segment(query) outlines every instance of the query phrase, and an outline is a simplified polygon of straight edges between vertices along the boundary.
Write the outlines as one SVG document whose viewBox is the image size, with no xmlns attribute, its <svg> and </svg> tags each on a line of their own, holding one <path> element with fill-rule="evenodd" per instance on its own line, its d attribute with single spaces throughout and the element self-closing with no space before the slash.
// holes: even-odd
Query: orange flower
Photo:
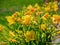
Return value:
<svg viewBox="0 0 60 45">
<path fill-rule="evenodd" d="M 17 15 L 15 12 L 12 16 L 12 17 L 16 17 Z"/>
<path fill-rule="evenodd" d="M 58 15 L 53 15 L 52 19 L 54 24 L 56 24 L 60 22 L 60 16 Z"/>
<path fill-rule="evenodd" d="M 33 8 L 30 10 L 33 12 L 35 12 L 35 9 Z"/>
<path fill-rule="evenodd" d="M 60 19 L 60 16 L 55 14 L 54 16 L 53 14 L 53 18 L 58 19 L 56 20 Z"/>
<path fill-rule="evenodd" d="M 35 8 L 33 7 L 31 6 L 33 5 L 30 5 L 27 7 L 28 11 L 35 12 Z"/>
</svg>

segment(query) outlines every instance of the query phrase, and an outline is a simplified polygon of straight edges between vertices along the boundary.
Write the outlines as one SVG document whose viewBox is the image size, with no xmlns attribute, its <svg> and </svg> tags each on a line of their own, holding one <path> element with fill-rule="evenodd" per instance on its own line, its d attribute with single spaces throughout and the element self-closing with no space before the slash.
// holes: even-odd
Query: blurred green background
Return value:
<svg viewBox="0 0 60 45">
<path fill-rule="evenodd" d="M 1 14 L 3 13 L 5 15 L 5 12 L 9 12 L 10 15 L 10 12 L 15 12 L 15 11 L 18 11 L 22 9 L 22 6 L 24 6 L 24 5 L 26 6 L 30 4 L 34 5 L 35 3 L 38 3 L 39 5 L 42 5 L 43 2 L 43 0 L 0 0 L 0 16 L 2 16 Z M 4 12 L 4 13 L 3 12 Z"/>
</svg>

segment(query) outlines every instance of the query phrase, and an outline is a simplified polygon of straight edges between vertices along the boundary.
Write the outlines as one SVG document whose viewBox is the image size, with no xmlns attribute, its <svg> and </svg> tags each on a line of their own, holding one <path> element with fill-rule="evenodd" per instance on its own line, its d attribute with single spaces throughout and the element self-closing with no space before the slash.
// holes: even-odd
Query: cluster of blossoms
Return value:
<svg viewBox="0 0 60 45">
<path fill-rule="evenodd" d="M 7 27 L 6 28 L 8 28 L 6 29 L 8 33 L 8 36 L 7 36 L 8 38 L 6 39 L 8 42 L 10 42 L 10 43 L 18 43 L 22 45 L 25 45 L 26 44 L 27 45 L 27 44 L 38 45 L 45 42 L 50 42 L 51 41 L 51 39 L 54 39 L 52 37 L 54 37 L 56 35 L 56 28 L 55 25 L 59 24 L 60 23 L 60 17 L 59 14 L 57 12 L 58 11 L 58 5 L 57 5 L 57 2 L 53 2 L 54 3 L 51 2 L 43 5 L 43 6 L 40 6 L 38 4 L 35 4 L 34 6 L 30 5 L 28 7 L 24 7 L 23 10 L 20 11 L 20 12 L 16 12 L 12 15 L 11 16 L 6 16 L 5 18 L 6 18 L 8 24 L 7 24 Z M 0 32 L 5 30 L 4 29 L 2 30 L 2 26 L 0 26 Z M 60 31 L 59 32 L 57 32 L 57 34 L 60 34 Z M 8 29 L 8 30 L 7 29 Z"/>
</svg>

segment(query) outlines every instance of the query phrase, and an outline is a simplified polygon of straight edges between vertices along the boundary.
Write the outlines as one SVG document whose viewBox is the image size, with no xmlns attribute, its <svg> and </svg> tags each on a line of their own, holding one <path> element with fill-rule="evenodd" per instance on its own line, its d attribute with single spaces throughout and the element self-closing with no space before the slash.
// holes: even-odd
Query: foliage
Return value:
<svg viewBox="0 0 60 45">
<path fill-rule="evenodd" d="M 6 26 L 0 25 L 0 42 L 3 42 L 1 44 L 5 44 L 4 41 L 5 43 L 6 41 L 6 45 L 47 45 L 47 43 L 52 41 L 53 39 L 54 37 L 55 39 L 56 33 L 56 29 L 55 24 L 56 26 L 59 22 L 60 24 L 60 17 L 58 13 L 57 14 L 58 7 L 57 2 L 52 2 L 54 3 L 50 2 L 47 4 L 43 4 L 43 6 L 39 6 L 38 4 L 33 5 L 35 6 L 29 5 L 28 7 L 24 6 L 23 8 L 20 12 L 16 12 L 10 16 L 6 16 L 5 18 L 6 20 L 4 21 L 7 21 Z M 60 35 L 60 32 L 58 32 L 59 33 Z"/>
</svg>

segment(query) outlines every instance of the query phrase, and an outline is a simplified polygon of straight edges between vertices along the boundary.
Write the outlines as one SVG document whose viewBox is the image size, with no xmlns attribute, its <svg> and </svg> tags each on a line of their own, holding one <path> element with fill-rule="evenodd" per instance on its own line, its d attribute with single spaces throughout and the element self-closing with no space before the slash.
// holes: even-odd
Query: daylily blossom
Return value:
<svg viewBox="0 0 60 45">
<path fill-rule="evenodd" d="M 23 21 L 23 22 L 25 25 L 29 25 L 31 21 L 33 18 L 31 15 L 26 15 L 22 17 Z"/>
<path fill-rule="evenodd" d="M 15 18 L 11 16 L 6 16 L 7 22 L 8 20 L 9 25 L 11 25 L 15 23 Z"/>
<path fill-rule="evenodd" d="M 45 30 L 46 28 L 46 24 L 41 24 L 40 28 L 41 30 Z"/>
<path fill-rule="evenodd" d="M 55 14 L 54 14 L 52 18 L 53 19 L 53 23 L 56 24 L 60 23 L 60 16 Z"/>
<path fill-rule="evenodd" d="M 35 40 L 35 32 L 33 31 L 27 31 L 25 34 L 26 40 L 25 38 L 26 42 L 32 41 L 30 40 Z"/>
</svg>

